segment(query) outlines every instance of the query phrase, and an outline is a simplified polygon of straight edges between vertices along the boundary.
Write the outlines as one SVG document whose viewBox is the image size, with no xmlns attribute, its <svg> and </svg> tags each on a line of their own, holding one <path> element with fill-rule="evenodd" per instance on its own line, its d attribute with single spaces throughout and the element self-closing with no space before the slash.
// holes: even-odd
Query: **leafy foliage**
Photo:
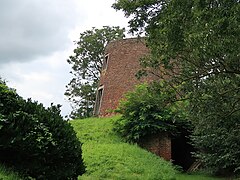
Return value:
<svg viewBox="0 0 240 180">
<path fill-rule="evenodd" d="M 71 73 L 74 77 L 67 86 L 65 94 L 72 103 L 73 106 L 72 117 L 82 118 L 91 116 L 93 112 L 93 108 L 95 100 L 95 93 L 99 79 L 100 74 L 103 63 L 104 55 L 104 49 L 107 44 L 111 41 L 118 39 L 124 38 L 124 29 L 117 27 L 112 27 L 106 26 L 100 29 L 93 28 L 82 33 L 80 33 L 80 39 L 76 42 L 77 46 L 74 50 L 74 55 L 70 56 L 67 62 L 72 65 L 72 69 Z"/>
<path fill-rule="evenodd" d="M 198 157 L 205 163 L 205 165 L 213 170 L 223 174 L 224 173 L 234 172 L 237 173 L 240 171 L 240 151 L 239 147 L 240 143 L 240 120 L 239 122 L 240 114 L 240 96 L 239 98 L 240 90 L 240 77 L 236 76 L 234 82 L 232 77 L 223 76 L 216 79 L 215 77 L 206 79 L 204 82 L 199 85 L 198 93 L 202 94 L 200 99 L 191 98 L 191 103 L 197 106 L 190 108 L 191 115 L 195 121 L 196 127 L 193 138 L 196 147 L 197 147 L 201 150 L 195 155 Z M 203 114 L 198 112 L 206 112 Z"/>
<path fill-rule="evenodd" d="M 168 75 L 172 75 L 180 81 L 185 81 L 191 79 L 198 79 L 207 76 L 211 74 L 228 73 L 240 74 L 239 57 L 240 48 L 238 45 L 240 38 L 240 30 L 239 25 L 240 15 L 240 5 L 239 0 L 222 1 L 212 0 L 180 0 L 172 0 L 168 1 L 162 0 L 148 0 L 132 1 L 118 0 L 113 6 L 117 9 L 123 9 L 127 17 L 131 15 L 130 26 L 132 32 L 143 32 L 144 30 L 147 35 L 147 44 L 151 51 L 151 57 L 143 60 L 142 65 L 148 67 L 155 67 L 164 66 L 163 74 L 168 73 Z M 169 71 L 175 69 L 175 71 Z M 168 69 L 167 73 L 165 69 Z"/>
<path fill-rule="evenodd" d="M 240 48 L 239 44 L 240 38 L 240 30 L 239 26 L 240 16 L 240 0 L 171 0 L 167 1 L 163 0 L 135 0 L 131 1 L 119 0 L 112 7 L 123 10 L 126 16 L 130 17 L 130 26 L 132 32 L 141 33 L 146 33 L 147 37 L 147 44 L 151 51 L 149 57 L 142 59 L 141 62 L 143 69 L 140 74 L 144 74 L 157 68 L 159 78 L 169 77 L 169 84 L 183 84 L 183 89 L 181 89 L 179 95 L 184 98 L 190 98 L 189 111 L 190 119 L 195 123 L 195 130 L 193 138 L 196 146 L 200 151 L 196 154 L 206 165 L 220 172 L 228 171 L 233 172 L 239 172 L 239 154 L 239 150 L 234 146 L 239 145 L 239 141 L 235 138 L 239 136 L 239 116 L 240 106 L 239 102 L 240 96 L 239 90 L 240 66 Z"/>
<path fill-rule="evenodd" d="M 136 87 L 135 91 L 127 93 L 124 100 L 120 104 L 119 108 L 119 112 L 122 113 L 122 118 L 116 122 L 116 130 L 128 141 L 137 142 L 143 137 L 150 134 L 154 134 L 158 132 L 168 132 L 169 134 L 176 135 L 185 129 L 185 131 L 189 131 L 191 126 L 189 122 L 186 119 L 186 114 L 184 113 L 184 109 L 185 103 L 176 101 L 177 97 L 174 91 L 170 87 L 169 89 L 164 86 L 164 82 L 159 83 L 155 83 L 151 85 L 143 84 Z"/>
<path fill-rule="evenodd" d="M 4 84 L 0 83 L 0 88 L 0 161 L 8 166 L 12 166 L 23 173 L 28 175 L 37 179 L 68 179 L 75 178 L 79 175 L 83 174 L 85 168 L 83 164 L 81 146 L 71 125 L 67 122 L 63 120 L 60 114 L 60 105 L 56 106 L 52 106 L 47 109 L 37 102 L 33 102 L 31 99 L 25 100 L 21 97 L 13 90 L 9 88 Z"/>
</svg>

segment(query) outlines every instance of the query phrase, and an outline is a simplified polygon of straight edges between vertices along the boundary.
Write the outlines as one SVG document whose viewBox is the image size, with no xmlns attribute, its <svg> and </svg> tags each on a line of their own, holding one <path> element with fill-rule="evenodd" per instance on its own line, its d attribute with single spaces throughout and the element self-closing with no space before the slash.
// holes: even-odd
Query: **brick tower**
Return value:
<svg viewBox="0 0 240 180">
<path fill-rule="evenodd" d="M 101 117 L 104 116 L 109 116 L 113 114 L 112 110 L 116 109 L 118 107 L 119 101 L 123 96 L 127 92 L 133 90 L 136 85 L 142 82 L 146 81 L 150 81 L 154 78 L 149 76 L 140 80 L 138 80 L 135 75 L 139 69 L 140 71 L 139 59 L 148 53 L 149 51 L 145 44 L 143 39 L 137 38 L 128 38 L 130 39 L 125 39 L 113 41 L 109 43 L 106 47 L 105 52 L 105 56 L 98 89 L 97 94 L 96 102 L 94 110 L 94 114 Z"/>
</svg>

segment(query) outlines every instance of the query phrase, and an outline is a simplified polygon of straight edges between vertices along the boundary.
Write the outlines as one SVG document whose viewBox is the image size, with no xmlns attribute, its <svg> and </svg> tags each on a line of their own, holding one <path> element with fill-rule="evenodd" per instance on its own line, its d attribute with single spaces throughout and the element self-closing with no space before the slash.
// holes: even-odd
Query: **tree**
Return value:
<svg viewBox="0 0 240 180">
<path fill-rule="evenodd" d="M 195 145 L 199 150 L 196 154 L 197 157 L 202 160 L 206 166 L 219 173 L 230 173 L 232 172 L 239 173 L 240 163 L 240 152 L 239 148 L 240 142 L 240 95 L 240 77 L 238 76 L 233 77 L 228 75 L 217 76 L 219 77 L 209 77 L 203 82 L 199 84 L 198 88 L 193 89 L 195 91 L 190 97 L 190 117 L 194 120 L 195 130 L 192 137 Z"/>
<path fill-rule="evenodd" d="M 175 72 L 174 76 L 181 75 L 182 80 L 193 78 L 197 79 L 208 76 L 209 74 L 224 73 L 240 74 L 239 56 L 240 48 L 238 42 L 240 37 L 239 33 L 240 31 L 239 24 L 240 14 L 239 16 L 240 7 L 239 0 L 224 0 L 220 1 L 216 0 L 183 0 L 179 1 L 175 0 L 171 0 L 167 1 L 163 0 L 143 0 L 133 1 L 119 0 L 112 7 L 124 10 L 126 17 L 131 15 L 132 19 L 130 21 L 131 32 L 146 33 L 147 37 L 147 44 L 151 50 L 151 59 L 147 58 L 147 62 L 142 62 L 143 65 L 155 67 L 162 65 L 168 69 L 173 68 L 174 62 L 177 61 L 179 71 Z"/>
<path fill-rule="evenodd" d="M 240 0 L 135 0 L 131 1 L 123 0 L 119 0 L 112 5 L 116 9 L 124 11 L 126 16 L 130 17 L 130 22 L 131 32 L 140 33 L 145 33 L 147 37 L 147 44 L 151 51 L 149 56 L 141 60 L 143 69 L 139 74 L 154 73 L 157 71 L 149 71 L 150 68 L 157 69 L 159 78 L 172 77 L 168 79 L 169 84 L 182 84 L 184 88 L 178 92 L 180 98 L 189 98 L 189 116 L 195 124 L 195 129 L 193 137 L 196 146 L 200 151 L 195 155 L 200 158 L 208 168 L 212 168 L 216 171 L 222 171 L 239 172 L 240 168 L 240 150 L 235 145 L 239 145 L 239 141 L 235 136 L 239 136 L 240 116 L 240 86 L 239 82 L 240 78 L 240 29 L 239 25 L 240 19 Z"/>
<path fill-rule="evenodd" d="M 93 28 L 82 33 L 80 33 L 80 39 L 76 42 L 77 46 L 74 50 L 74 55 L 70 56 L 67 61 L 72 67 L 72 71 L 70 72 L 74 77 L 66 87 L 67 89 L 65 94 L 72 103 L 73 110 L 71 114 L 73 118 L 74 117 L 82 118 L 91 116 L 92 115 L 95 99 L 95 93 L 98 83 L 103 61 L 104 55 L 104 51 L 105 47 L 109 42 L 114 40 L 124 38 L 124 29 L 117 27 L 113 27 L 105 26 L 101 29 Z"/>
</svg>

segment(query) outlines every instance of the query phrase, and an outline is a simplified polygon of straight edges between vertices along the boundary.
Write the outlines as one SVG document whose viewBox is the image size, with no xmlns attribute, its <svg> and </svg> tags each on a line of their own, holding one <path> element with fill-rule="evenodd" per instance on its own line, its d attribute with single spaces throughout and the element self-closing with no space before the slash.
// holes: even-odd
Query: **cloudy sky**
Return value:
<svg viewBox="0 0 240 180">
<path fill-rule="evenodd" d="M 40 102 L 49 107 L 52 101 L 55 104 L 62 104 L 62 115 L 70 114 L 71 108 L 64 95 L 65 87 L 72 77 L 69 72 L 71 69 L 70 65 L 66 62 L 67 58 L 71 55 L 74 48 L 74 41 L 78 39 L 80 33 L 93 27 L 101 28 L 103 26 L 114 26 L 127 27 L 127 21 L 122 12 L 116 12 L 111 6 L 115 0 L 1 0 L 0 5 L 0 76 L 5 79 L 10 87 L 17 89 L 18 94 L 25 98 L 31 98 Z"/>
</svg>

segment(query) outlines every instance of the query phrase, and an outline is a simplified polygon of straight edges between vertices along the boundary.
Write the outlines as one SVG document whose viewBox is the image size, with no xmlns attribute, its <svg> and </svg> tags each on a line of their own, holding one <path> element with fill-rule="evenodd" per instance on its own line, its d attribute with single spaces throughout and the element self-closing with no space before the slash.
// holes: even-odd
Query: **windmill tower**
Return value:
<svg viewBox="0 0 240 180">
<path fill-rule="evenodd" d="M 99 116 L 110 116 L 114 113 L 111 111 L 117 108 L 120 100 L 126 92 L 133 90 L 136 85 L 146 81 L 150 81 L 153 80 L 153 77 L 149 76 L 140 80 L 137 79 L 135 75 L 140 70 L 139 59 L 150 52 L 149 51 L 144 42 L 144 39 L 136 38 L 128 38 L 130 39 L 125 39 L 113 41 L 109 43 L 106 47 L 105 51 L 105 55 L 99 84 L 96 97 L 96 101 L 94 111 L 94 115 Z"/>
</svg>

